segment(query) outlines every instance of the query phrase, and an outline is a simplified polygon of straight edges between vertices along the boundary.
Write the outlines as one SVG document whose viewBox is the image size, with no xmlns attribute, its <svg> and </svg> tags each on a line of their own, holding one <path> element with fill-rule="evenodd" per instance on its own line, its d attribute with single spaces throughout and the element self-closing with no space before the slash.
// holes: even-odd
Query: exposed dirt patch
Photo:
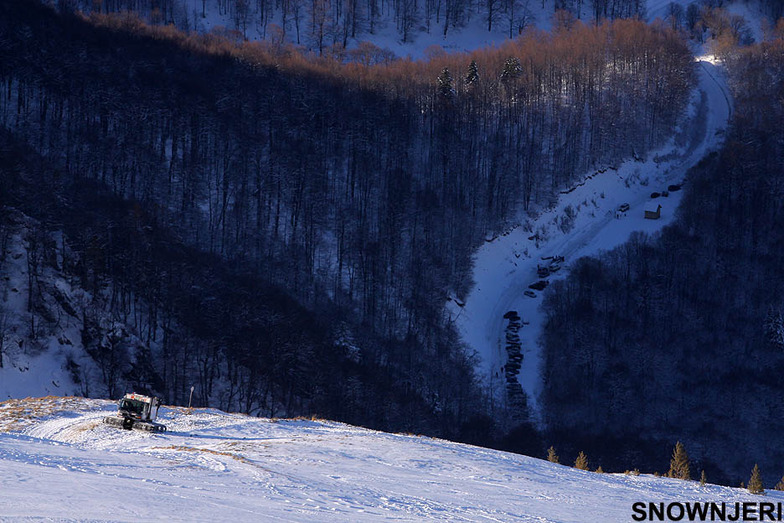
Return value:
<svg viewBox="0 0 784 523">
<path fill-rule="evenodd" d="M 0 432 L 20 432 L 34 423 L 44 418 L 63 412 L 86 412 L 95 410 L 100 407 L 96 402 L 79 397 L 69 397 L 48 396 L 39 398 L 12 399 L 0 402 Z"/>
</svg>

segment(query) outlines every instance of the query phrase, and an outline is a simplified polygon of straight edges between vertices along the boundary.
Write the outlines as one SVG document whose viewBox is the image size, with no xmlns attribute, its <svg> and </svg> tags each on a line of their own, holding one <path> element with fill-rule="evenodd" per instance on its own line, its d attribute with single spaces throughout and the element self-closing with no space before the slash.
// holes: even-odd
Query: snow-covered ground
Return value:
<svg viewBox="0 0 784 523">
<path fill-rule="evenodd" d="M 481 357 L 481 375 L 502 385 L 502 368 L 506 356 L 499 340 L 503 332 L 502 314 L 508 310 L 518 310 L 530 324 L 522 329 L 525 357 L 520 381 L 533 399 L 537 397 L 539 352 L 536 343 L 542 318 L 537 309 L 540 299 L 523 298 L 522 292 L 535 278 L 535 268 L 539 257 L 555 254 L 568 255 L 567 263 L 579 255 L 591 254 L 624 242 L 632 230 L 657 231 L 672 218 L 681 194 L 675 193 L 663 201 L 663 219 L 656 222 L 642 220 L 640 209 L 648 194 L 682 178 L 686 170 L 717 144 L 721 136 L 716 134 L 725 124 L 729 110 L 726 89 L 715 66 L 703 59 L 701 88 L 705 93 L 709 119 L 704 139 L 690 151 L 675 143 L 651 155 L 646 163 L 631 161 L 591 179 L 563 198 L 555 208 L 542 214 L 532 224 L 533 230 L 548 238 L 535 242 L 527 240 L 531 233 L 518 229 L 485 246 L 476 256 L 475 288 L 464 309 L 450 305 L 465 340 Z M 78 346 L 80 320 L 58 312 L 57 333 L 38 339 L 39 350 L 33 351 L 23 344 L 22 327 L 30 324 L 25 303 L 27 287 L 27 261 L 24 241 L 14 238 L 2 271 L 8 291 L 0 298 L 11 313 L 0 321 L 4 345 L 0 370 L 0 398 L 23 397 L 29 395 L 81 393 L 71 373 L 63 368 L 69 359 L 79 364 L 84 375 L 96 372 L 94 365 Z M 481 16 L 474 16 L 466 27 L 450 31 L 446 38 L 435 27 L 430 33 L 418 32 L 409 43 L 399 42 L 393 21 L 382 19 L 376 35 L 368 35 L 379 47 L 391 47 L 400 55 L 424 56 L 429 45 L 439 44 L 448 50 L 465 50 L 500 43 L 508 34 L 499 20 L 493 33 L 487 31 Z M 219 25 L 231 26 L 230 15 L 219 15 L 218 0 L 205 0 L 206 19 L 201 17 L 202 0 L 182 0 L 182 8 L 203 31 Z M 753 4 L 731 2 L 728 6 L 731 12 L 746 16 L 756 35 L 760 36 L 761 19 Z M 552 1 L 530 1 L 533 23 L 543 29 L 549 28 Z M 649 19 L 667 16 L 670 0 L 648 0 L 647 9 Z M 568 234 L 560 234 L 558 225 L 567 206 L 578 211 L 575 224 Z M 69 301 L 78 300 L 83 293 L 68 288 L 67 281 L 52 277 L 53 283 Z M 633 208 L 623 220 L 612 220 L 613 211 L 620 202 L 629 202 Z M 249 37 L 259 37 L 258 28 L 251 23 Z M 675 0 L 685 8 L 691 0 Z M 556 277 L 563 277 L 567 271 L 561 271 Z M 582 18 L 590 18 L 587 9 Z M 668 159 L 657 162 L 655 157 Z"/>
<path fill-rule="evenodd" d="M 523 294 L 531 283 L 538 281 L 536 266 L 549 264 L 543 257 L 565 256 L 563 268 L 548 278 L 550 282 L 568 275 L 569 264 L 580 257 L 594 255 L 624 243 L 635 230 L 653 235 L 673 220 L 683 192 L 678 191 L 654 200 L 662 206 L 660 220 L 645 219 L 643 210 L 652 193 L 666 190 L 670 184 L 682 184 L 688 170 L 721 144 L 732 111 L 732 107 L 723 73 L 710 57 L 700 57 L 699 62 L 699 88 L 682 127 L 683 140 L 674 138 L 667 146 L 650 154 L 646 160 L 629 160 L 615 169 L 609 168 L 603 173 L 586 173 L 585 183 L 561 197 L 555 206 L 529 221 L 530 228 L 520 226 L 484 245 L 475 255 L 473 276 L 475 285 L 462 308 L 452 300 L 447 305 L 464 341 L 481 356 L 479 374 L 491 388 L 502 394 L 505 381 L 502 367 L 507 361 L 504 335 L 506 322 L 502 315 L 511 310 L 517 311 L 524 323 L 519 333 L 524 357 L 518 378 L 529 398 L 534 417 L 539 417 L 537 402 L 541 387 L 540 373 L 541 349 L 538 341 L 545 318 L 540 308 L 541 292 L 534 299 Z M 623 202 L 631 206 L 621 219 L 616 218 L 616 211 Z M 569 212 L 575 215 L 571 227 L 565 227 L 564 217 Z"/>
<path fill-rule="evenodd" d="M 359 42 L 368 41 L 381 48 L 390 50 L 398 57 L 424 58 L 435 45 L 449 52 L 471 51 L 483 47 L 500 45 L 510 37 L 509 22 L 501 12 L 493 24 L 492 30 L 488 30 L 486 13 L 473 13 L 464 25 L 456 28 L 450 27 L 445 36 L 443 32 L 443 13 L 438 23 L 433 15 L 429 29 L 425 24 L 421 6 L 408 38 L 404 43 L 391 10 L 380 12 L 372 35 L 362 6 L 359 7 L 361 19 L 356 37 L 348 39 L 348 48 L 355 48 Z M 175 16 L 177 20 L 188 18 L 187 26 L 202 32 L 207 32 L 219 27 L 234 29 L 237 24 L 229 11 L 219 9 L 218 0 L 181 0 L 176 3 Z M 526 12 L 525 26 L 550 31 L 554 9 L 553 0 L 521 0 L 516 17 Z M 286 25 L 286 39 L 309 49 L 317 48 L 310 35 L 309 3 L 303 10 L 301 16 L 299 42 L 293 16 L 289 15 Z M 258 15 L 250 15 L 244 27 L 244 36 L 252 41 L 271 37 L 273 24 L 279 28 L 283 26 L 282 13 L 278 8 L 265 28 L 258 22 Z M 749 27 L 756 39 L 760 40 L 762 35 L 759 10 L 756 5 L 736 1 L 726 5 L 729 10 L 750 20 Z M 669 17 L 671 3 L 678 4 L 685 10 L 695 0 L 648 0 L 646 6 L 647 20 L 652 21 Z M 586 22 L 593 21 L 591 2 L 583 2 L 580 19 Z M 518 35 L 520 20 L 515 18 L 511 33 L 514 38 Z M 325 42 L 330 46 L 333 38 L 328 27 Z M 343 36 L 340 30 L 334 36 L 337 42 L 342 42 Z"/>
<path fill-rule="evenodd" d="M 115 407 L 108 401 L 53 397 L 0 403 L 0 520 L 223 521 L 397 521 L 544 522 L 631 521 L 633 502 L 784 502 L 783 494 L 771 492 L 764 499 L 743 490 L 643 475 L 605 474 L 582 471 L 538 459 L 413 435 L 388 434 L 327 421 L 262 419 L 216 411 L 163 408 L 160 419 L 170 430 L 162 435 L 110 428 L 99 421 Z"/>
<path fill-rule="evenodd" d="M 359 42 L 371 42 L 379 48 L 391 51 L 398 57 L 425 58 L 429 49 L 438 46 L 448 52 L 470 51 L 482 47 L 498 45 L 510 37 L 509 22 L 501 17 L 493 23 L 492 30 L 488 30 L 486 16 L 474 13 L 462 27 L 448 29 L 447 34 L 443 34 L 444 17 L 442 13 L 439 21 L 433 16 L 428 30 L 421 11 L 406 41 L 403 41 L 391 11 L 379 13 L 373 32 L 369 33 L 369 24 L 360 6 L 360 13 L 363 17 L 356 38 L 348 38 L 348 48 L 355 48 Z M 202 0 L 182 0 L 182 8 L 177 10 L 180 17 L 187 15 L 189 25 L 201 32 L 207 32 L 219 27 L 234 29 L 236 24 L 228 12 L 221 14 L 217 0 L 206 0 L 204 14 L 202 18 Z M 546 0 L 543 6 L 540 0 L 523 0 L 521 4 L 527 13 L 527 25 L 549 31 L 553 11 L 552 0 Z M 317 48 L 310 35 L 309 6 L 303 10 L 299 39 L 297 40 L 296 26 L 291 14 L 287 21 L 286 40 L 312 50 Z M 251 16 L 243 35 L 250 40 L 260 40 L 271 37 L 273 24 L 279 28 L 283 26 L 282 13 L 277 9 L 265 29 Z M 517 37 L 519 20 L 515 20 L 512 34 Z M 329 46 L 332 42 L 332 36 L 328 34 L 325 41 Z M 343 34 L 336 34 L 337 41 L 342 42 Z"/>
<path fill-rule="evenodd" d="M 104 298 L 100 294 L 96 297 L 80 286 L 79 280 L 64 268 L 63 256 L 73 256 L 67 239 L 59 232 L 42 233 L 38 222 L 14 208 L 0 206 L 0 212 L 8 237 L 1 247 L 5 251 L 0 254 L 0 400 L 47 395 L 109 395 L 98 363 L 88 353 L 85 341 L 92 335 L 93 347 L 108 345 L 108 335 L 121 340 L 129 358 L 133 359 L 143 344 L 126 325 L 91 305 Z M 54 260 L 43 261 L 41 251 L 44 244 L 55 253 Z M 125 386 L 124 379 L 117 378 L 113 385 L 121 391 Z M 89 317 L 90 336 L 84 334 Z M 33 307 L 29 304 L 32 295 Z"/>
<path fill-rule="evenodd" d="M 17 210 L 0 207 L 9 234 L 0 261 L 0 400 L 50 394 L 60 395 L 80 393 L 80 387 L 73 382 L 73 373 L 66 368 L 68 360 L 84 369 L 83 375 L 86 379 L 95 369 L 80 343 L 82 320 L 76 312 L 82 302 L 89 301 L 90 296 L 79 288 L 73 288 L 67 279 L 50 267 L 40 267 L 37 272 L 36 297 L 38 305 L 35 316 L 31 312 L 28 302 L 30 294 L 30 255 L 36 222 Z M 62 236 L 54 233 L 46 240 L 62 246 Z"/>
</svg>

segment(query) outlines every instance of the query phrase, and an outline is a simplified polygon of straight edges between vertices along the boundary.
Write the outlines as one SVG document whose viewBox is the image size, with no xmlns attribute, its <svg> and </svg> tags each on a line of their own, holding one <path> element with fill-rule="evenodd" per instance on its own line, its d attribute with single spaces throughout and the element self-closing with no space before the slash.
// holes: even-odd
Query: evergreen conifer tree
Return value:
<svg viewBox="0 0 784 523">
<path fill-rule="evenodd" d="M 559 458 L 553 446 L 551 446 L 548 450 L 548 452 L 547 457 L 548 461 L 555 463 L 560 463 Z"/>
<path fill-rule="evenodd" d="M 506 92 L 507 96 L 513 97 L 514 96 L 516 80 L 522 73 L 522 67 L 518 58 L 508 58 L 505 63 L 500 76 L 500 81 Z"/>
<path fill-rule="evenodd" d="M 667 474 L 667 477 L 687 480 L 691 480 L 689 458 L 684 446 L 679 440 L 675 446 L 670 464 L 670 468 Z"/>
<path fill-rule="evenodd" d="M 445 67 L 442 71 L 438 78 L 438 90 L 441 97 L 445 99 L 450 100 L 454 97 L 455 93 L 453 85 L 453 80 L 448 68 Z"/>
<path fill-rule="evenodd" d="M 470 86 L 476 85 L 479 80 L 480 76 L 479 78 L 478 66 L 475 60 L 472 60 L 469 65 L 467 74 L 465 80 L 465 85 Z"/>
<path fill-rule="evenodd" d="M 596 471 L 594 472 L 599 473 L 604 473 L 603 469 L 600 464 L 600 466 L 596 469 Z"/>
<path fill-rule="evenodd" d="M 751 476 L 748 485 L 748 489 L 750 493 L 755 494 L 764 494 L 764 488 L 762 482 L 761 476 L 758 465 L 756 463 L 751 473 Z"/>
<path fill-rule="evenodd" d="M 522 67 L 519 58 L 511 57 L 505 61 L 504 66 L 501 73 L 501 81 L 505 83 L 517 78 L 521 75 L 522 71 Z"/>
<path fill-rule="evenodd" d="M 700 485 L 704 487 L 707 481 L 706 478 L 706 474 L 704 470 L 702 470 L 701 472 L 700 481 Z"/>
<path fill-rule="evenodd" d="M 586 456 L 583 451 L 580 451 L 574 463 L 574 467 L 581 470 L 588 470 L 588 461 Z"/>
<path fill-rule="evenodd" d="M 782 477 L 782 479 L 774 486 L 774 490 L 780 491 L 784 491 L 784 477 Z"/>
</svg>

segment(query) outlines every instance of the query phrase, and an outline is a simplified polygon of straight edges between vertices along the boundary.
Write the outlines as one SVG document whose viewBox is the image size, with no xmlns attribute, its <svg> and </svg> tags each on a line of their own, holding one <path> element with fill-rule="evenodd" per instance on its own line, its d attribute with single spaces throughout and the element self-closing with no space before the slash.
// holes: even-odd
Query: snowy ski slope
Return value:
<svg viewBox="0 0 784 523">
<path fill-rule="evenodd" d="M 71 521 L 288 521 L 315 522 L 395 521 L 506 522 L 630 522 L 633 502 L 762 501 L 744 490 L 655 477 L 587 472 L 524 456 L 412 435 L 387 434 L 329 421 L 263 419 L 211 410 L 162 409 L 159 420 L 169 426 L 166 434 L 150 434 L 102 426 L 100 419 L 115 408 L 113 403 L 101 400 L 50 397 L 0 403 L 0 521 L 36 520 Z M 763 500 L 780 503 L 784 496 L 770 492 Z"/>
</svg>

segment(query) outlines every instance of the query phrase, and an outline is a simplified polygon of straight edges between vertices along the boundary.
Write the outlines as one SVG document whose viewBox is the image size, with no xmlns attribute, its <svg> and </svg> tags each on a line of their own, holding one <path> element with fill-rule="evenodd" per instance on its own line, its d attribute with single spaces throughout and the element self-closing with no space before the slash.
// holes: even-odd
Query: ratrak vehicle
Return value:
<svg viewBox="0 0 784 523">
<path fill-rule="evenodd" d="M 132 393 L 124 396 L 118 403 L 118 411 L 116 415 L 112 416 L 108 416 L 104 418 L 104 423 L 109 425 L 128 430 L 135 429 L 151 432 L 166 432 L 166 426 L 162 424 L 155 422 L 160 404 L 159 398 Z"/>
</svg>

